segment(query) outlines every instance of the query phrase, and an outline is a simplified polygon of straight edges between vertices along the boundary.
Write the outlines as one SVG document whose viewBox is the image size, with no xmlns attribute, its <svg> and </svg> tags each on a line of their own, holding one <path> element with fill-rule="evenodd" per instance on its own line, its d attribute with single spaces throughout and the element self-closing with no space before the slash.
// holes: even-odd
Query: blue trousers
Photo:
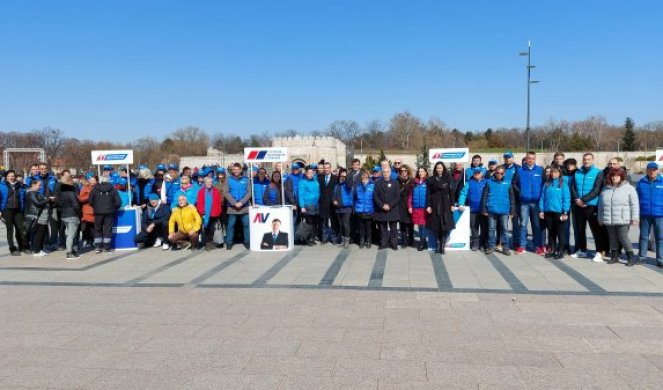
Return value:
<svg viewBox="0 0 663 390">
<path fill-rule="evenodd" d="M 658 264 L 663 264 L 663 217 L 641 217 L 640 222 L 640 234 L 639 245 L 640 251 L 639 253 L 640 257 L 647 257 L 650 230 L 653 228 L 654 232 L 656 251 L 656 259 Z"/>
<path fill-rule="evenodd" d="M 249 224 L 249 217 L 248 213 L 239 215 L 235 214 L 228 214 L 227 228 L 226 233 L 226 245 L 233 245 L 234 241 L 234 228 L 236 220 L 240 217 L 243 228 L 244 244 L 249 245 L 250 241 Z"/>
<path fill-rule="evenodd" d="M 504 248 L 508 248 L 508 227 L 509 215 L 489 214 L 488 219 L 488 240 L 487 249 L 494 249 L 496 241 L 496 232 L 498 223 L 501 227 L 500 235 L 501 243 Z"/>
<path fill-rule="evenodd" d="M 531 223 L 532 234 L 534 247 L 535 249 L 542 246 L 542 238 L 541 221 L 539 217 L 539 208 L 537 203 L 521 203 L 520 208 L 520 239 L 519 246 L 525 248 L 527 243 L 528 222 Z M 515 230 L 514 235 L 515 237 Z"/>
</svg>

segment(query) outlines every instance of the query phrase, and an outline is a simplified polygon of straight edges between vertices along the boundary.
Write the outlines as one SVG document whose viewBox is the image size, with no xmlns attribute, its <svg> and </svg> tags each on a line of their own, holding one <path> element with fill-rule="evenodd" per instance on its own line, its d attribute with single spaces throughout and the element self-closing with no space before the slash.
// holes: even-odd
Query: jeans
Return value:
<svg viewBox="0 0 663 390">
<path fill-rule="evenodd" d="M 520 208 L 520 239 L 519 246 L 525 248 L 527 245 L 527 236 L 528 228 L 527 230 L 528 221 L 530 222 L 532 231 L 533 243 L 535 249 L 542 246 L 542 234 L 539 215 L 539 208 L 537 203 L 521 203 Z"/>
<path fill-rule="evenodd" d="M 508 248 L 508 238 L 507 234 L 508 228 L 509 215 L 489 214 L 488 219 L 488 242 L 487 249 L 494 249 L 496 241 L 496 229 L 497 225 L 501 226 L 501 231 L 500 236 L 501 242 L 504 248 Z"/>
<path fill-rule="evenodd" d="M 525 246 L 526 242 L 521 242 L 521 217 L 519 212 L 520 210 L 520 205 L 518 202 L 516 205 L 516 213 L 512 219 L 512 242 L 513 250 L 521 246 Z M 506 229 L 503 229 L 504 233 L 508 231 L 508 223 Z M 508 241 L 502 241 L 502 245 L 506 245 L 504 244 Z M 527 233 L 525 230 L 525 237 Z"/>
<path fill-rule="evenodd" d="M 640 257 L 647 257 L 647 252 L 649 240 L 649 234 L 652 229 L 654 234 L 656 250 L 656 259 L 658 264 L 663 264 L 663 217 L 641 217 L 640 222 L 640 236 L 639 243 Z"/>
<path fill-rule="evenodd" d="M 73 252 L 74 241 L 78 234 L 79 230 L 80 222 L 79 218 L 75 217 L 66 217 L 61 219 L 65 227 L 66 247 L 66 251 L 69 253 Z"/>
<path fill-rule="evenodd" d="M 234 230 L 235 224 L 237 219 L 240 218 L 242 223 L 244 239 L 244 244 L 248 246 L 250 242 L 249 223 L 249 214 L 228 214 L 228 217 L 226 233 L 226 242 L 228 246 L 233 245 L 234 239 Z"/>
</svg>

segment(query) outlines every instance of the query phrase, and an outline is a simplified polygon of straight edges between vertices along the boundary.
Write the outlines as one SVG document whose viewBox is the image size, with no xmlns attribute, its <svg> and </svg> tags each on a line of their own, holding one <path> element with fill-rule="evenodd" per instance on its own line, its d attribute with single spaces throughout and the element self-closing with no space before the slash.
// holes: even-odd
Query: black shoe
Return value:
<svg viewBox="0 0 663 390">
<path fill-rule="evenodd" d="M 66 259 L 69 260 L 73 260 L 78 259 L 81 257 L 76 253 L 74 252 L 70 252 L 66 254 Z"/>
<path fill-rule="evenodd" d="M 307 245 L 313 247 L 311 246 L 315 246 L 318 244 L 313 240 L 312 240 L 308 242 Z"/>
<path fill-rule="evenodd" d="M 101 248 L 96 248 L 95 251 L 96 254 L 99 254 L 103 252 L 103 249 Z"/>
<path fill-rule="evenodd" d="M 398 245 L 391 245 L 391 249 L 395 251 L 399 250 L 398 249 Z"/>
<path fill-rule="evenodd" d="M 636 264 L 636 260 L 635 256 L 633 252 L 628 252 L 626 253 L 628 261 L 627 262 L 626 266 L 629 267 L 631 267 L 635 265 Z"/>
<path fill-rule="evenodd" d="M 564 252 L 562 251 L 560 251 L 555 254 L 554 259 L 559 260 L 563 259 L 565 256 L 564 257 Z"/>
<path fill-rule="evenodd" d="M 369 249 L 372 247 L 372 243 L 371 242 L 367 242 L 365 245 L 366 248 Z"/>
<path fill-rule="evenodd" d="M 250 244 L 244 243 L 244 245 L 245 249 L 249 250 L 250 248 Z"/>
<path fill-rule="evenodd" d="M 494 250 L 492 249 L 486 249 L 485 252 L 486 255 L 492 255 L 494 252 Z"/>
<path fill-rule="evenodd" d="M 663 263 L 657 263 L 656 267 L 657 266 L 659 268 L 663 268 Z"/>
<path fill-rule="evenodd" d="M 226 249 L 228 250 L 232 250 L 233 244 L 227 244 Z"/>
<path fill-rule="evenodd" d="M 389 246 L 385 245 L 380 245 L 378 249 L 379 250 L 383 250 L 389 248 Z"/>
<path fill-rule="evenodd" d="M 552 251 L 549 251 L 545 253 L 544 258 L 554 258 L 556 255 L 556 253 Z"/>
<path fill-rule="evenodd" d="M 502 252 L 504 254 L 502 255 L 508 256 L 512 255 L 511 254 L 509 249 L 505 248 L 504 248 Z"/>
<path fill-rule="evenodd" d="M 401 247 L 401 249 L 407 249 L 408 245 L 406 244 L 402 244 Z"/>
<path fill-rule="evenodd" d="M 107 253 L 111 253 L 113 250 L 110 248 L 106 248 L 105 251 Z"/>
<path fill-rule="evenodd" d="M 15 250 L 11 252 L 11 256 L 21 256 L 21 255 L 20 251 L 16 250 Z"/>
</svg>

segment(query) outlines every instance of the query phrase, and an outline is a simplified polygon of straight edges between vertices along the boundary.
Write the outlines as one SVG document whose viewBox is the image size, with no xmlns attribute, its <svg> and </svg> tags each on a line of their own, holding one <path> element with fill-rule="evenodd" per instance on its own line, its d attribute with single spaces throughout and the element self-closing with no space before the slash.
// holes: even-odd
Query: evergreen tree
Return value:
<svg viewBox="0 0 663 390">
<path fill-rule="evenodd" d="M 427 170 L 430 169 L 430 162 L 428 153 L 428 149 L 426 144 L 424 141 L 424 143 L 421 150 L 421 154 L 418 154 L 416 160 L 416 167 L 414 168 L 418 169 L 419 167 L 423 167 L 427 169 Z"/>
<path fill-rule="evenodd" d="M 636 134 L 634 130 L 635 122 L 628 116 L 625 121 L 625 129 L 624 134 L 622 140 L 622 151 L 636 151 Z"/>
<path fill-rule="evenodd" d="M 382 162 L 382 161 L 386 161 L 388 160 L 385 154 L 383 149 L 380 149 L 380 153 L 377 160 L 378 164 Z"/>
</svg>

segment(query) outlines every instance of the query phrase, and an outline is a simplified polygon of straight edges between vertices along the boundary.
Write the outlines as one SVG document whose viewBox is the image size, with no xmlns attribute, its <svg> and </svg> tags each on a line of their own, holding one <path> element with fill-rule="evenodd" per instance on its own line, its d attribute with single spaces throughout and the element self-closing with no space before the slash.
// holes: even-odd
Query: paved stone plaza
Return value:
<svg viewBox="0 0 663 390">
<path fill-rule="evenodd" d="M 340 249 L 330 245 L 298 248 L 288 253 L 251 253 L 238 246 L 231 250 L 186 252 L 151 250 L 86 255 L 77 261 L 65 261 L 63 251 L 41 258 L 8 256 L 4 241 L 0 250 L 0 388 L 123 389 L 283 389 L 616 388 L 661 388 L 663 381 L 663 271 L 651 265 L 626 266 L 591 263 L 588 259 L 548 260 L 530 253 L 521 256 L 485 255 L 474 252 L 451 252 L 442 256 L 410 249 L 395 251 Z"/>
</svg>

